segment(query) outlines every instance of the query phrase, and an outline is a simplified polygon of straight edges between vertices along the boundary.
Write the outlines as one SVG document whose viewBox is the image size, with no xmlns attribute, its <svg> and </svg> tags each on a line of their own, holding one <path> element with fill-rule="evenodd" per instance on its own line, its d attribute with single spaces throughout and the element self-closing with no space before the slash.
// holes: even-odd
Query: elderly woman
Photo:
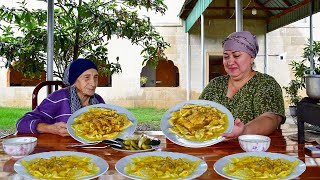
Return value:
<svg viewBox="0 0 320 180">
<path fill-rule="evenodd" d="M 256 37 L 249 32 L 246 31 L 242 32 L 235 32 L 229 35 L 223 42 L 223 64 L 227 75 L 214 78 L 205 88 L 199 98 L 202 99 L 214 101 L 223 105 L 229 109 L 235 118 L 235 126 L 232 132 L 223 134 L 226 140 L 236 138 L 240 135 L 245 134 L 255 134 L 268 135 L 278 128 L 280 124 L 285 122 L 284 105 L 284 101 L 282 95 L 282 91 L 280 86 L 273 77 L 253 70 L 254 61 L 259 49 Z"/>
<path fill-rule="evenodd" d="M 18 133 L 32 133 L 36 134 L 41 133 L 48 133 L 57 134 L 63 136 L 67 136 L 69 135 L 67 131 L 66 123 L 71 114 L 83 107 L 94 104 L 104 103 L 102 97 L 95 93 L 96 88 L 98 83 L 98 74 L 97 67 L 91 60 L 85 59 L 77 59 L 70 64 L 66 70 L 65 75 L 65 80 L 70 86 L 56 91 L 51 94 L 45 99 L 41 103 L 38 107 L 31 112 L 26 113 L 23 117 L 18 120 L 16 126 Z"/>
</svg>

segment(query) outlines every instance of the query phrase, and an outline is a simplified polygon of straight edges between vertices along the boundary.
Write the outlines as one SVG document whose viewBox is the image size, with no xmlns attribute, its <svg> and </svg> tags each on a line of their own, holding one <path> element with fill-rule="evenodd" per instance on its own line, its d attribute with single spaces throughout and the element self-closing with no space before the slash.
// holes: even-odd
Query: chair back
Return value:
<svg viewBox="0 0 320 180">
<path fill-rule="evenodd" d="M 45 81 L 41 82 L 37 85 L 36 86 L 34 90 L 33 89 L 32 98 L 32 110 L 34 110 L 38 105 L 38 94 L 41 88 L 46 86 L 47 88 L 48 95 L 52 93 L 52 87 L 54 87 L 54 91 L 58 90 L 60 86 L 60 88 L 66 87 L 65 86 L 65 84 L 61 81 Z"/>
</svg>

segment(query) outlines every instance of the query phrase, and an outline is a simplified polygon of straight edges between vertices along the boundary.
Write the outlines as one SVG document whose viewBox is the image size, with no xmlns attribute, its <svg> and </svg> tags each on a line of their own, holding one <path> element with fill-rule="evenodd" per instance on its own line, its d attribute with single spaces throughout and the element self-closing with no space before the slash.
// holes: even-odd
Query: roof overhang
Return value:
<svg viewBox="0 0 320 180">
<path fill-rule="evenodd" d="M 312 13 L 314 14 L 320 11 L 320 0 L 243 0 L 243 6 L 247 5 L 246 6 L 243 11 L 243 20 L 250 19 L 254 19 L 265 20 L 267 25 L 267 32 L 269 32 L 294 22 L 304 18 L 310 16 L 311 12 L 311 2 L 313 1 L 314 5 L 313 6 Z M 185 31 L 188 32 L 201 15 L 202 13 L 206 19 L 229 19 L 232 17 L 232 13 L 235 9 L 235 0 L 186 0 L 182 7 L 180 12 L 179 17 L 185 20 Z M 257 15 L 252 15 L 251 11 L 253 8 L 257 9 L 258 13 Z"/>
</svg>

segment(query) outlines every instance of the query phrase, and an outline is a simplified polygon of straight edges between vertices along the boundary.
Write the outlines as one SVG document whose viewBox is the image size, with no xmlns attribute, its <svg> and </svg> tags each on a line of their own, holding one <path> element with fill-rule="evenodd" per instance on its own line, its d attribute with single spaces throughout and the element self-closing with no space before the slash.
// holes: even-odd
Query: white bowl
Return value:
<svg viewBox="0 0 320 180">
<path fill-rule="evenodd" d="M 269 137 L 261 135 L 242 135 L 238 137 L 239 142 L 240 146 L 244 151 L 248 152 L 265 151 L 269 148 L 271 140 Z"/>
<path fill-rule="evenodd" d="M 34 151 L 35 147 L 37 144 L 37 138 L 33 137 L 14 137 L 16 138 L 12 138 L 6 139 L 2 142 L 4 151 L 10 156 L 14 158 L 20 158 L 25 156 L 28 155 Z"/>
</svg>

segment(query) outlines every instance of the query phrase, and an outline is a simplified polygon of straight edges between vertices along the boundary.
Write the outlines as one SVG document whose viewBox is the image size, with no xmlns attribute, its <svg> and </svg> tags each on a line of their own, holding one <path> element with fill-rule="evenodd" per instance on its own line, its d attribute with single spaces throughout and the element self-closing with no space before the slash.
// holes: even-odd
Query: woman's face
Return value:
<svg viewBox="0 0 320 180">
<path fill-rule="evenodd" d="M 79 94 L 83 96 L 93 96 L 95 92 L 95 90 L 98 84 L 98 73 L 96 69 L 89 69 L 85 71 L 76 79 L 75 86 Z"/>
<path fill-rule="evenodd" d="M 224 51 L 223 58 L 223 63 L 225 70 L 230 76 L 231 77 L 235 79 L 240 79 L 244 77 L 246 77 L 246 75 L 252 71 L 252 66 L 254 59 L 248 54 L 244 52 L 238 51 Z"/>
</svg>

